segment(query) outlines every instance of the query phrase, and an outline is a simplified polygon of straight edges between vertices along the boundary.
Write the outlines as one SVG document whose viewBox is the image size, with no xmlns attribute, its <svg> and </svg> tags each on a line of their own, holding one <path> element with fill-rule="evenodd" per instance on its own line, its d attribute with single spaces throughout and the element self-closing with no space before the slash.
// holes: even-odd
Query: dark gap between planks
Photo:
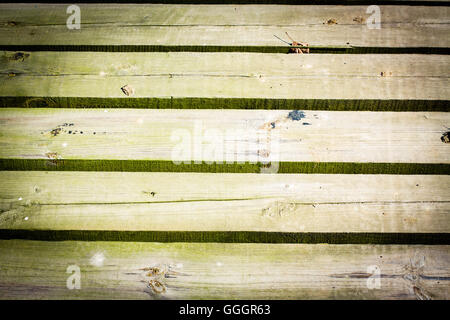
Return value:
<svg viewBox="0 0 450 320">
<path fill-rule="evenodd" d="M 393 163 L 363 163 L 341 162 L 280 162 L 278 169 L 274 172 L 271 170 L 263 171 L 269 165 L 260 163 L 234 163 L 230 164 L 222 163 L 216 163 L 208 164 L 204 162 L 200 164 L 196 164 L 192 162 L 176 164 L 169 160 L 86 160 L 64 159 L 0 159 L 0 170 L 5 171 L 95 171 L 112 172 L 116 171 L 123 172 L 187 172 L 210 173 L 260 173 L 265 172 L 269 173 L 290 174 L 388 174 L 411 175 L 450 175 L 450 164 Z"/>
<path fill-rule="evenodd" d="M 0 98 L 0 108 L 126 108 L 149 109 L 242 109 L 291 110 L 314 110 L 337 111 L 401 111 L 406 112 L 423 111 L 434 112 L 432 111 L 446 112 L 450 111 L 450 100 L 416 100 L 394 99 L 385 100 L 375 99 L 280 99 L 258 98 L 197 98 L 193 97 L 179 98 L 128 97 L 118 98 L 96 97 L 60 97 L 4 96 Z"/>
<path fill-rule="evenodd" d="M 228 46 L 197 45 L 193 46 L 183 45 L 175 45 L 171 46 L 165 45 L 0 45 L 0 50 L 9 51 L 62 51 L 85 52 L 244 52 L 267 53 L 288 53 L 290 48 L 295 48 L 296 46 Z M 450 54 L 450 48 L 443 47 L 359 47 L 347 46 L 349 47 L 310 47 L 310 54 L 371 54 L 435 54 L 446 55 Z"/>
<path fill-rule="evenodd" d="M 323 232 L 303 233 L 271 232 L 245 231 L 132 231 L 64 230 L 48 230 L 0 229 L 0 239 L 5 240 L 16 239 L 50 241 L 116 241 L 139 242 L 202 242 L 231 243 L 302 243 L 317 244 L 321 243 L 330 244 L 399 244 L 410 245 L 414 244 L 431 245 L 450 245 L 450 233 L 327 233 Z"/>
</svg>

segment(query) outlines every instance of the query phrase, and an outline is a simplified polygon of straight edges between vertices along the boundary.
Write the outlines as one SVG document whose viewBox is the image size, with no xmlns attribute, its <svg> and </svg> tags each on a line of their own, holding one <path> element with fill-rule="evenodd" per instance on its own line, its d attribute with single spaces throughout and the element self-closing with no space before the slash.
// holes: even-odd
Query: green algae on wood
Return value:
<svg viewBox="0 0 450 320">
<path fill-rule="evenodd" d="M 287 54 L 291 48 L 296 46 L 192 46 L 188 45 L 178 46 L 174 45 L 170 46 L 146 45 L 37 45 L 0 45 L 0 50 L 13 51 L 55 51 L 62 52 L 66 51 L 81 52 L 241 52 L 264 53 L 274 53 Z M 450 54 L 450 48 L 444 47 L 359 47 L 355 46 L 339 47 L 315 47 L 309 47 L 311 54 L 433 54 L 446 55 Z"/>
<path fill-rule="evenodd" d="M 7 171 L 110 171 L 133 172 L 173 172 L 226 173 L 261 173 L 262 169 L 265 165 L 261 163 L 223 164 L 208 164 L 204 162 L 200 164 L 193 163 L 187 164 L 184 163 L 176 164 L 169 160 L 88 160 L 66 159 L 47 160 L 43 159 L 0 159 L 0 170 Z M 450 174 L 450 164 L 393 163 L 347 163 L 343 162 L 339 163 L 321 162 L 280 162 L 278 173 L 288 173 L 292 174 L 297 173 L 324 174 L 377 174 L 426 175 L 435 174 L 446 175 Z"/>
<path fill-rule="evenodd" d="M 0 229 L 0 239 L 5 240 L 19 239 L 24 240 L 57 241 L 115 241 L 128 242 L 192 242 L 208 243 L 212 242 L 221 243 L 259 243 L 326 244 L 378 244 L 393 245 L 397 244 L 408 245 L 450 245 L 450 233 L 295 233 L 232 231 L 223 232 L 215 231 L 206 231 L 202 232 L 188 231 L 99 231 L 91 230 L 87 231 L 73 230 L 26 230 Z"/>
<path fill-rule="evenodd" d="M 131 98 L 127 97 L 119 98 L 85 97 L 47 97 L 29 96 L 25 97 L 17 96 L 2 96 L 0 100 L 0 108 L 18 107 L 23 108 L 112 108 L 161 109 L 233 109 L 262 110 L 287 110 L 291 109 L 314 110 L 345 111 L 413 112 L 428 111 L 443 112 L 450 111 L 450 100 L 414 100 L 409 99 L 399 100 L 386 100 L 364 99 L 357 100 L 349 99 L 275 99 L 241 98 Z"/>
</svg>

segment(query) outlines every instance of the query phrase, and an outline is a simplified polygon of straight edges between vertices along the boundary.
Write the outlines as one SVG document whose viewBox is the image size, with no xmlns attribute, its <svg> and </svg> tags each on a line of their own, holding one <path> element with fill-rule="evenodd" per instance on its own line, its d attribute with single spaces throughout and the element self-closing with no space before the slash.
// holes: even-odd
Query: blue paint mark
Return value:
<svg viewBox="0 0 450 320">
<path fill-rule="evenodd" d="M 303 111 L 295 110 L 290 112 L 289 111 L 288 118 L 289 118 L 295 121 L 297 121 L 301 120 L 301 119 L 306 117 Z"/>
<path fill-rule="evenodd" d="M 306 125 L 311 125 L 311 123 L 304 122 L 301 124 Z"/>
</svg>

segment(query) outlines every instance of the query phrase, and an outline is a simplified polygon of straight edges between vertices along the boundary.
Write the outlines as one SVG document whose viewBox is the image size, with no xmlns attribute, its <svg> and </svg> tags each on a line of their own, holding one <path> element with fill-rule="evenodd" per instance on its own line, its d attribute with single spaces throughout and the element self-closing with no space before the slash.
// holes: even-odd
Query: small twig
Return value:
<svg viewBox="0 0 450 320">
<path fill-rule="evenodd" d="M 289 35 L 287 32 L 285 32 L 287 36 L 291 41 L 295 42 Z"/>
<path fill-rule="evenodd" d="M 285 43 L 289 45 L 293 45 L 292 44 L 286 41 L 285 41 L 277 36 L 275 35 L 274 35 L 276 38 Z"/>
</svg>

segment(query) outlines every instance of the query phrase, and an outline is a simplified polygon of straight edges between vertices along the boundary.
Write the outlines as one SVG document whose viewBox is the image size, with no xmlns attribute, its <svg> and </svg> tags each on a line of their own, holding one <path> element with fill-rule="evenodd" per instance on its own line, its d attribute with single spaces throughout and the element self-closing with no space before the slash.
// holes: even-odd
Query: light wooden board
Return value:
<svg viewBox="0 0 450 320">
<path fill-rule="evenodd" d="M 171 5 L 88 5 L 81 5 L 81 30 L 69 30 L 66 26 L 66 21 L 70 15 L 66 13 L 67 5 L 4 4 L 0 10 L 0 45 L 46 45 L 75 45 L 79 44 L 104 45 L 205 45 L 232 46 L 278 46 L 283 43 L 275 38 L 274 34 L 284 38 L 287 31 L 296 41 L 307 42 L 312 46 L 419 47 L 450 47 L 449 33 L 449 8 L 445 6 L 441 7 L 400 6 L 380 6 L 382 29 L 369 29 L 365 23 L 371 14 L 366 13 L 367 6 L 316 6 L 242 5 L 207 6 Z"/>
<path fill-rule="evenodd" d="M 416 55 L 374 54 L 360 55 L 346 54 L 300 55 L 245 53 L 108 53 L 70 52 L 30 52 L 18 57 L 16 52 L 3 51 L 1 55 L 0 78 L 0 96 L 126 98 L 121 88 L 127 84 L 135 90 L 129 97 L 171 97 L 305 99 L 397 99 L 450 100 L 450 83 L 448 75 L 450 55 Z"/>
<path fill-rule="evenodd" d="M 181 244 L 98 242 L 44 242 L 11 240 L 0 242 L 0 299 L 7 299 L 448 299 L 450 293 L 449 270 L 449 246 L 320 245 L 202 244 Z M 66 284 L 71 273 L 66 273 L 67 268 L 74 265 L 80 267 L 81 289 L 68 290 Z M 367 282 L 373 281 L 375 265 L 380 272 L 380 288 L 368 289 Z M 139 269 L 157 267 L 163 273 L 156 276 L 146 276 L 150 272 Z M 157 292 L 147 285 L 156 279 L 161 285 Z"/>
<path fill-rule="evenodd" d="M 296 120 L 289 118 L 290 110 L 222 110 L 88 109 L 26 109 L 2 108 L 0 112 L 0 158 L 36 159 L 124 159 L 190 161 L 204 160 L 210 162 L 265 161 L 362 162 L 436 163 L 450 163 L 449 145 L 441 141 L 442 134 L 450 127 L 450 113 L 442 112 L 347 112 L 309 111 L 295 113 Z"/>
<path fill-rule="evenodd" d="M 352 77 L 379 77 L 382 70 L 390 77 L 411 77 L 418 78 L 429 77 L 444 78 L 449 77 L 448 68 L 450 64 L 450 57 L 446 55 L 398 54 L 332 54 L 308 55 L 232 52 L 225 53 L 166 52 L 61 52 L 26 52 L 26 57 L 15 57 L 17 51 L 0 51 L 1 62 L 0 73 L 16 72 L 20 75 L 53 76 L 63 76 L 73 75 L 115 77 L 123 76 L 162 77 L 171 75 L 175 77 L 212 76 L 235 77 L 296 77 L 301 78 L 309 76 L 320 77 L 329 76 Z"/>
<path fill-rule="evenodd" d="M 2 172 L 0 174 L 0 190 L 1 198 L 0 229 L 76 230 L 181 231 L 248 231 L 293 232 L 400 232 L 450 233 L 450 176 L 354 175 L 322 175 L 282 174 L 277 175 L 241 174 L 155 173 L 87 172 Z"/>
</svg>

